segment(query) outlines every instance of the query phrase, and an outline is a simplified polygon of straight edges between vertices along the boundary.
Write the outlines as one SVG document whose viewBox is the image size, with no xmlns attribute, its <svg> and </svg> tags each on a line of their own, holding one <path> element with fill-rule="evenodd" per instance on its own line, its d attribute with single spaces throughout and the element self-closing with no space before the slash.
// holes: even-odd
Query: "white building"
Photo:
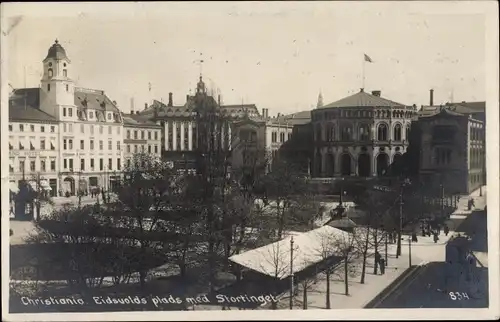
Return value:
<svg viewBox="0 0 500 322">
<path fill-rule="evenodd" d="M 111 189 L 111 182 L 116 181 L 123 166 L 124 130 L 124 121 L 121 113 L 116 104 L 103 91 L 76 87 L 72 77 L 71 62 L 62 46 L 55 40 L 43 62 L 43 74 L 39 88 L 31 88 L 14 90 L 9 101 L 10 182 L 14 191 L 20 179 L 36 176 L 41 177 L 43 182 L 47 181 L 53 195 L 76 194 L 79 190 L 86 193 L 94 187 L 100 187 L 106 190 Z M 158 128 L 154 123 L 140 123 L 139 130 Z M 126 124 L 128 130 L 133 129 L 134 124 Z"/>
</svg>

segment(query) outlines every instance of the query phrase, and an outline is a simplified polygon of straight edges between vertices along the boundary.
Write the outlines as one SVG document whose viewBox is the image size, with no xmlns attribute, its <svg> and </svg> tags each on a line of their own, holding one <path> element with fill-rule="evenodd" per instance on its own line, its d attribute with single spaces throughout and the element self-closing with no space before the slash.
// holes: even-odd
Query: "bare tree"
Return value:
<svg viewBox="0 0 500 322">
<path fill-rule="evenodd" d="M 341 256 L 343 262 L 342 269 L 338 270 L 338 272 L 342 272 L 345 288 L 345 295 L 349 295 L 349 277 L 355 277 L 357 273 L 355 259 L 357 259 L 359 255 L 357 248 L 356 242 L 355 233 L 349 233 L 347 234 L 340 234 L 334 237 L 335 252 L 340 258 Z"/>
</svg>

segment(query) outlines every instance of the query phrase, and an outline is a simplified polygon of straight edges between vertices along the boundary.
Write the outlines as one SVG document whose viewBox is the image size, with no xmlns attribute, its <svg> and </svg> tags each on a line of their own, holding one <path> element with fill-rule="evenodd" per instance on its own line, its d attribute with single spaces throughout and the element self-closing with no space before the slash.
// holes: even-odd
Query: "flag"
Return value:
<svg viewBox="0 0 500 322">
<path fill-rule="evenodd" d="M 373 63 L 372 59 L 368 56 L 369 55 L 364 54 L 364 60 L 367 62 Z"/>
</svg>

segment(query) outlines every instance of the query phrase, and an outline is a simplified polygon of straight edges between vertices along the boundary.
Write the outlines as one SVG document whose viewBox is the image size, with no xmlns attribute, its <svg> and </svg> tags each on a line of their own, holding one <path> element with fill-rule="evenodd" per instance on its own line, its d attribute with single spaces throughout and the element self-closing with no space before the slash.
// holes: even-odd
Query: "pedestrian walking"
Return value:
<svg viewBox="0 0 500 322">
<path fill-rule="evenodd" d="M 449 227 L 446 225 L 444 225 L 444 232 L 447 237 L 449 233 Z"/>
<path fill-rule="evenodd" d="M 385 273 L 385 260 L 386 259 L 382 258 L 380 260 L 380 267 L 381 275 L 384 275 Z"/>
<path fill-rule="evenodd" d="M 434 232 L 434 243 L 438 243 L 437 242 L 439 239 L 437 232 Z"/>
<path fill-rule="evenodd" d="M 376 272 L 376 267 L 379 265 L 382 258 L 379 252 L 377 251 L 376 250 L 375 257 L 375 274 Z"/>
</svg>

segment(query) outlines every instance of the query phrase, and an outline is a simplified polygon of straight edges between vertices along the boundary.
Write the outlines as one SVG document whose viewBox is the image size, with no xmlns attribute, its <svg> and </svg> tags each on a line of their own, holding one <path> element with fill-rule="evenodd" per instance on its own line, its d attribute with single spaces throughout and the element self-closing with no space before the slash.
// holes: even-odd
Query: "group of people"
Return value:
<svg viewBox="0 0 500 322">
<path fill-rule="evenodd" d="M 422 235 L 423 237 L 428 236 L 433 236 L 434 243 L 437 243 L 440 234 L 442 229 L 445 235 L 448 236 L 449 232 L 449 228 L 446 223 L 442 225 L 438 224 L 433 225 L 429 222 L 423 222 L 421 225 L 421 229 Z M 412 236 L 412 241 L 417 241 L 416 233 L 415 232 Z"/>
</svg>

